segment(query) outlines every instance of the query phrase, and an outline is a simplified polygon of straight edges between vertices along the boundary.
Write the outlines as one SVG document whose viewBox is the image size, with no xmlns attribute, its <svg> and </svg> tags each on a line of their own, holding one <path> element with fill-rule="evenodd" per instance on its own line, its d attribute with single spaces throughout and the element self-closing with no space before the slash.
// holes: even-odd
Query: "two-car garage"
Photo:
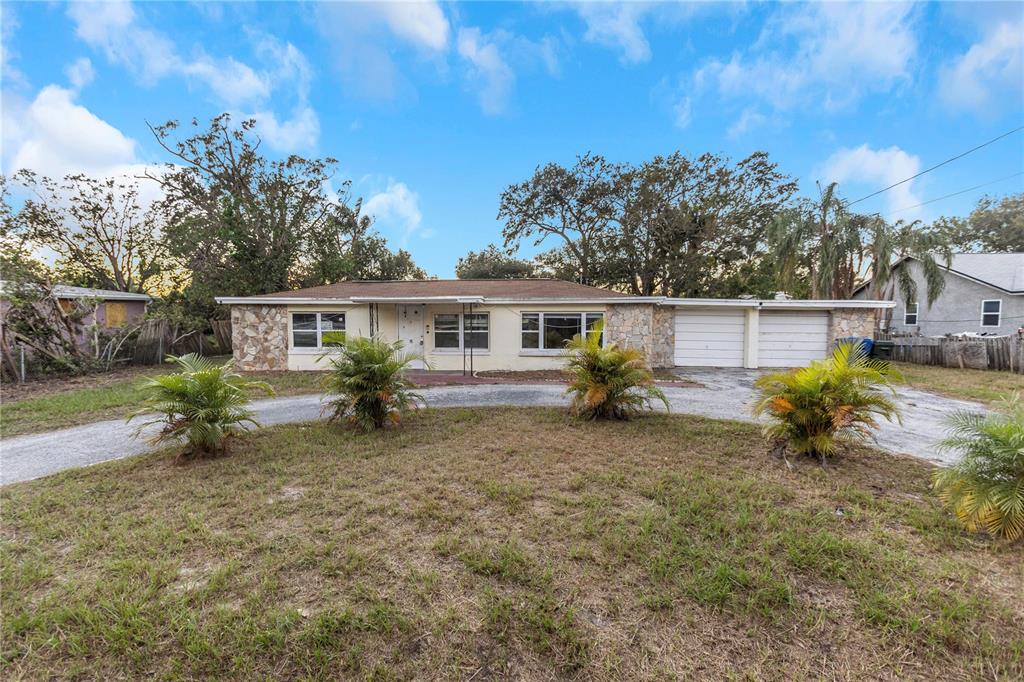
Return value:
<svg viewBox="0 0 1024 682">
<path fill-rule="evenodd" d="M 780 367 L 803 366 L 826 355 L 829 341 L 829 311 L 818 309 L 763 309 L 756 304 L 738 303 L 734 306 L 678 307 L 674 318 L 675 333 L 674 361 L 677 366 L 751 367 Z"/>
</svg>

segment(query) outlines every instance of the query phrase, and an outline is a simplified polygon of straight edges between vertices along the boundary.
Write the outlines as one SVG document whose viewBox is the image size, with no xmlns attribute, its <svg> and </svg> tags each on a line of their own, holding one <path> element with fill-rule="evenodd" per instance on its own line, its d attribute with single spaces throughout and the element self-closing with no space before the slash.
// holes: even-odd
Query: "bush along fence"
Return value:
<svg viewBox="0 0 1024 682">
<path fill-rule="evenodd" d="M 983 337 L 900 337 L 892 338 L 894 345 L 892 359 L 896 361 L 928 365 L 1011 372 L 1024 374 L 1024 340 L 1019 334 L 1005 336 Z"/>
<path fill-rule="evenodd" d="M 231 354 L 230 321 L 212 320 L 213 336 L 208 336 L 200 331 L 183 331 L 166 319 L 152 318 L 114 333 L 96 337 L 95 343 L 91 336 L 79 346 L 75 345 L 61 353 L 46 353 L 14 336 L 0 339 L 0 373 L 3 381 L 22 382 L 53 376 L 107 371 L 128 365 L 161 365 L 168 355 L 184 355 L 190 353 L 201 355 Z"/>
</svg>

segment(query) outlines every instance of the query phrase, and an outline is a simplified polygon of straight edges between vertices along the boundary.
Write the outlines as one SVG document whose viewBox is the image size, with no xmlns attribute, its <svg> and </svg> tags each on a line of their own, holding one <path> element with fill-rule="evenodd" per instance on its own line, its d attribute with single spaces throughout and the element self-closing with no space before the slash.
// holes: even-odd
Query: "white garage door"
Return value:
<svg viewBox="0 0 1024 682">
<path fill-rule="evenodd" d="M 796 367 L 805 366 L 812 360 L 821 359 L 827 352 L 828 312 L 762 311 L 759 317 L 759 340 L 758 361 L 759 367 Z"/>
<path fill-rule="evenodd" d="M 675 319 L 675 366 L 686 366 L 743 367 L 745 319 L 744 310 L 695 310 L 677 311 Z"/>
</svg>

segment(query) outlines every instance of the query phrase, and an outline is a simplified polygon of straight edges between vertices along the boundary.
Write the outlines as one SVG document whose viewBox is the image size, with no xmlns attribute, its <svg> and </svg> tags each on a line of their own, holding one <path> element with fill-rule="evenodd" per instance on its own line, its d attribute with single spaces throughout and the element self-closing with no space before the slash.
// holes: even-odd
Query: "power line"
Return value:
<svg viewBox="0 0 1024 682">
<path fill-rule="evenodd" d="M 932 199 L 910 206 L 897 209 L 888 213 L 896 213 L 920 207 L 939 201 L 953 197 L 994 184 L 1019 176 L 1024 175 L 1024 170 L 1001 178 L 984 183 L 956 192 Z"/>
<path fill-rule="evenodd" d="M 912 176 L 897 182 L 891 185 L 848 203 L 847 206 L 855 204 L 882 193 L 919 177 L 938 168 L 961 158 L 1019 131 L 1024 130 L 1024 126 L 1020 126 L 964 152 L 941 162 L 922 171 Z"/>
</svg>

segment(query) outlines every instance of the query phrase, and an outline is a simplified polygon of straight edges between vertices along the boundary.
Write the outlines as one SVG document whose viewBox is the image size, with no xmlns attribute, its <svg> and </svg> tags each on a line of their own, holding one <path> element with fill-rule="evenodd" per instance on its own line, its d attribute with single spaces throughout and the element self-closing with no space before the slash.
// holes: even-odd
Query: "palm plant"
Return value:
<svg viewBox="0 0 1024 682">
<path fill-rule="evenodd" d="M 669 404 L 665 394 L 655 386 L 652 372 L 644 365 L 644 356 L 638 349 L 620 348 L 615 344 L 602 345 L 603 322 L 599 322 L 586 335 L 578 334 L 565 346 L 568 362 L 567 371 L 572 375 L 566 392 L 572 395 L 571 408 L 576 416 L 591 419 L 627 419 L 645 409 L 649 409 L 653 400 L 660 400 L 668 410 Z"/>
<path fill-rule="evenodd" d="M 359 337 L 350 337 L 339 343 L 334 352 L 324 355 L 329 360 L 330 370 L 323 380 L 324 389 L 331 398 L 327 404 L 331 411 L 330 420 L 345 420 L 367 432 L 400 421 L 402 414 L 424 401 L 420 395 L 412 391 L 413 385 L 402 374 L 418 356 L 402 353 L 403 342 L 388 343 L 383 341 Z"/>
<path fill-rule="evenodd" d="M 877 427 L 879 416 L 889 420 L 900 419 L 896 403 L 882 392 L 886 387 L 895 395 L 890 383 L 902 379 L 887 363 L 871 359 L 864 353 L 860 344 L 839 344 L 828 359 L 814 361 L 807 367 L 762 376 L 754 383 L 762 395 L 753 408 L 755 415 L 767 415 L 769 420 L 764 427 L 765 435 L 780 444 L 786 444 L 796 452 L 822 458 L 834 454 L 840 439 L 867 439 Z"/>
<path fill-rule="evenodd" d="M 142 407 L 128 417 L 128 422 L 140 415 L 155 414 L 154 418 L 141 424 L 137 433 L 153 423 L 164 426 L 149 441 L 155 444 L 171 441 L 187 443 L 187 450 L 182 454 L 201 455 L 215 455 L 223 452 L 227 438 L 245 429 L 246 424 L 258 425 L 246 405 L 250 402 L 249 391 L 258 389 L 273 396 L 272 388 L 265 382 L 248 380 L 233 370 L 233 360 L 222 365 L 196 354 L 188 354 L 183 356 L 170 356 L 169 360 L 178 365 L 181 371 L 148 379 L 143 387 L 147 394 Z"/>
<path fill-rule="evenodd" d="M 950 434 L 939 447 L 963 453 L 961 459 L 953 465 L 936 472 L 934 488 L 945 504 L 950 507 L 961 524 L 969 531 L 985 530 L 992 535 L 1010 541 L 1024 536 L 1024 401 L 1019 393 L 1015 393 L 998 405 L 996 414 L 958 412 L 949 418 Z"/>
</svg>

